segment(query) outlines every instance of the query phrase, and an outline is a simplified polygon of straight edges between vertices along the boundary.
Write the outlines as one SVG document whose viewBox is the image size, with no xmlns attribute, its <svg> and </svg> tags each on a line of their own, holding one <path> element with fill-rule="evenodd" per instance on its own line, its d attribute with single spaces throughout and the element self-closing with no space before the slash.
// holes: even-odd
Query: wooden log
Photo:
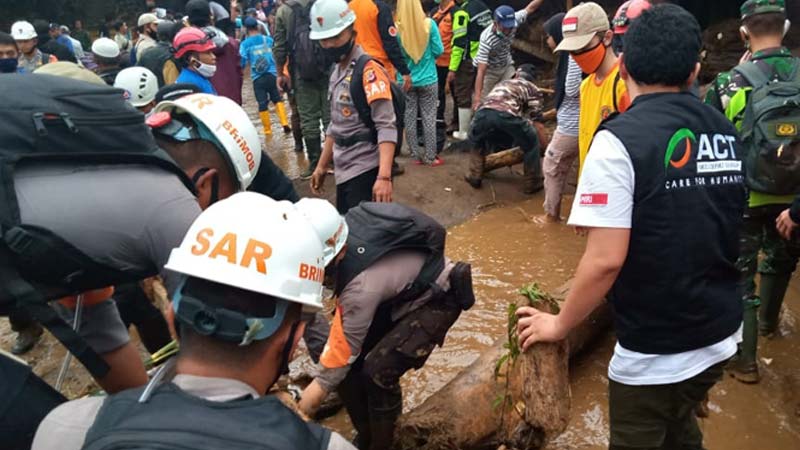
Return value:
<svg viewBox="0 0 800 450">
<path fill-rule="evenodd" d="M 523 151 L 518 147 L 513 147 L 513 148 L 490 154 L 486 156 L 484 168 L 484 172 L 489 172 L 502 167 L 510 166 L 521 163 L 523 159 Z"/>
<path fill-rule="evenodd" d="M 571 332 L 565 341 L 551 344 L 537 344 L 519 357 L 513 367 L 506 372 L 507 379 L 495 377 L 494 372 L 497 362 L 507 351 L 503 348 L 506 338 L 502 338 L 440 390 L 416 408 L 400 417 L 396 433 L 395 450 L 417 449 L 428 450 L 452 449 L 475 450 L 494 450 L 503 445 L 510 449 L 539 449 L 565 429 L 568 421 L 570 405 L 570 393 L 568 371 L 568 360 L 610 326 L 610 309 L 604 304 Z M 496 400 L 507 395 L 510 400 L 497 407 L 492 406 Z"/>
</svg>

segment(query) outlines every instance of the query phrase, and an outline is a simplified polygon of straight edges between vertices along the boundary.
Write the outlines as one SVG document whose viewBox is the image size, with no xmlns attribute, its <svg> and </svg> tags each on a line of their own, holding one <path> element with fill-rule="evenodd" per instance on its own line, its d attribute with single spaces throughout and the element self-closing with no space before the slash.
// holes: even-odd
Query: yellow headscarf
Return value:
<svg viewBox="0 0 800 450">
<path fill-rule="evenodd" d="M 430 29 L 430 24 L 422 8 L 420 0 L 397 0 L 396 23 L 403 47 L 406 52 L 414 63 L 418 63 L 424 54 L 428 44 Z"/>
</svg>

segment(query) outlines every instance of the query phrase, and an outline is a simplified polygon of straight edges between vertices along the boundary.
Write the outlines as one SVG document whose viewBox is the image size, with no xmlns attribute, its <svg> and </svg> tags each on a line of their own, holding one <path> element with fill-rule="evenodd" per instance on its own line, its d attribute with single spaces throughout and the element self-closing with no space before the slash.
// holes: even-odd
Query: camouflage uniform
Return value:
<svg viewBox="0 0 800 450">
<path fill-rule="evenodd" d="M 781 238 L 777 232 L 775 224 L 776 217 L 792 203 L 793 196 L 776 196 L 750 190 L 740 237 L 740 253 L 737 266 L 741 273 L 740 286 L 745 309 L 743 339 L 737 364 L 731 367 L 733 374 L 742 381 L 753 382 L 758 381 L 756 357 L 757 327 L 762 336 L 776 331 L 782 301 L 790 278 L 796 267 L 800 253 L 800 243 L 795 240 L 790 242 Z M 752 88 L 744 77 L 738 72 L 731 71 L 719 74 L 705 98 L 705 102 L 723 112 L 737 129 L 741 128 L 745 110 Z M 750 60 L 773 80 L 787 80 L 791 78 L 798 62 L 785 47 L 775 47 L 754 52 Z M 750 0 L 742 5 L 742 18 L 755 14 L 783 11 L 783 0 Z M 756 272 L 761 274 L 759 296 L 755 294 L 755 279 Z M 758 261 L 759 251 L 763 251 L 764 257 L 759 266 Z M 761 304 L 760 317 L 756 316 L 756 311 Z"/>
</svg>

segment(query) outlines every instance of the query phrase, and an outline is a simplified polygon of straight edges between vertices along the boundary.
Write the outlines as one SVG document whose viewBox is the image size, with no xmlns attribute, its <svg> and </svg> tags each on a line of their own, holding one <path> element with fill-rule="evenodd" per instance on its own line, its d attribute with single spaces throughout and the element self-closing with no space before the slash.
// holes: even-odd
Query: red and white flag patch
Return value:
<svg viewBox="0 0 800 450">
<path fill-rule="evenodd" d="M 572 32 L 577 30 L 578 22 L 578 17 L 565 17 L 562 22 L 562 33 L 567 32 Z"/>
<path fill-rule="evenodd" d="M 580 195 L 580 206 L 604 206 L 608 205 L 608 193 L 588 193 Z"/>
</svg>

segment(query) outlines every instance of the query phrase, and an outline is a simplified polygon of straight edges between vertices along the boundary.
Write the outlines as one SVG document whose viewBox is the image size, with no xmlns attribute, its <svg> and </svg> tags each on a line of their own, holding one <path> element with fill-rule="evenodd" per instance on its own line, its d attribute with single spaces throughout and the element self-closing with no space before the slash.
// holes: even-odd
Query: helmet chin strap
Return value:
<svg viewBox="0 0 800 450">
<path fill-rule="evenodd" d="M 281 359 L 279 368 L 273 380 L 268 384 L 267 389 L 268 390 L 275 384 L 282 375 L 287 375 L 289 372 L 289 361 L 297 330 L 302 322 L 298 320 L 292 324 L 288 338 L 283 347 L 281 355 Z"/>
</svg>

